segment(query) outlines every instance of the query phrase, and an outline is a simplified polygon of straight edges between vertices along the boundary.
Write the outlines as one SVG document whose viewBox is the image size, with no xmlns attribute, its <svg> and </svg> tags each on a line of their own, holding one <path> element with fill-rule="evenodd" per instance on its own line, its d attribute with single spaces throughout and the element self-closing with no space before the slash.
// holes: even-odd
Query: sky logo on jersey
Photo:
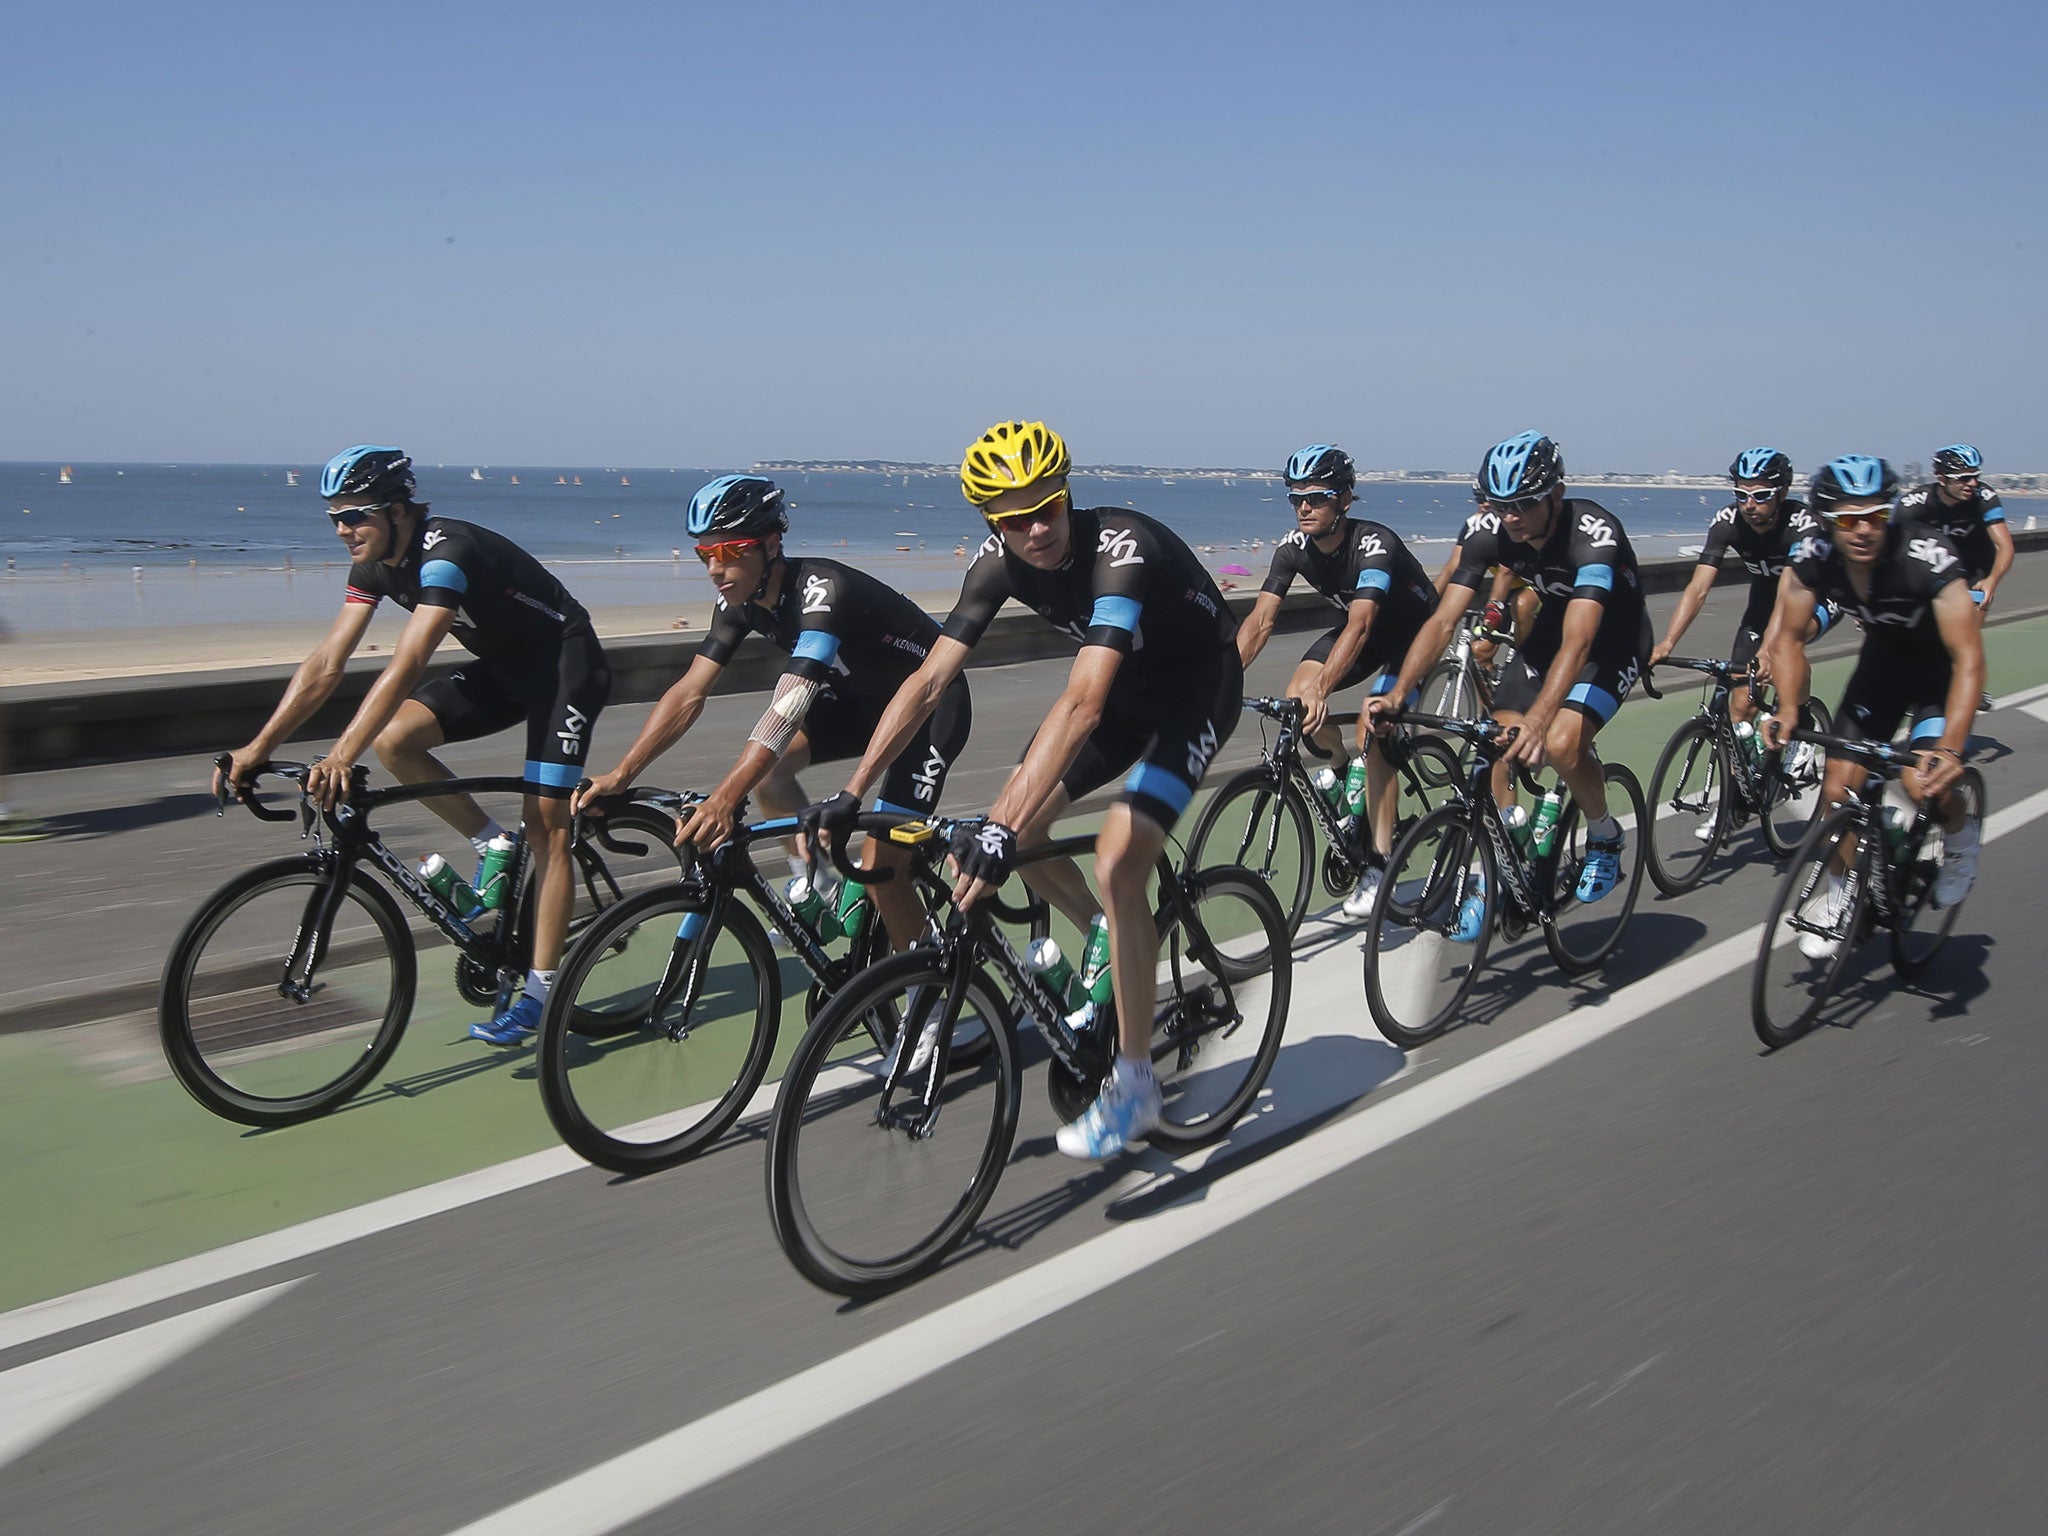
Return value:
<svg viewBox="0 0 2048 1536">
<path fill-rule="evenodd" d="M 562 728 L 557 733 L 563 755 L 567 757 L 580 757 L 582 750 L 582 736 L 590 718 L 573 704 L 568 706 Z"/>
<path fill-rule="evenodd" d="M 1580 516 L 1579 529 L 1595 547 L 1614 547 L 1617 542 L 1612 528 L 1605 521 L 1590 514 Z"/>
<path fill-rule="evenodd" d="M 1217 732 L 1213 722 L 1205 721 L 1201 732 L 1189 745 L 1187 753 L 1187 774 L 1190 784 L 1199 784 L 1219 747 Z"/>
<path fill-rule="evenodd" d="M 940 780 L 946 769 L 946 762 L 942 754 L 936 746 L 930 746 L 926 761 L 910 775 L 915 797 L 923 806 L 935 805 Z"/>
<path fill-rule="evenodd" d="M 1112 568 L 1144 563 L 1135 539 L 1129 531 L 1105 527 L 1099 533 L 1097 554 L 1112 553 L 1116 557 L 1111 560 Z"/>
<path fill-rule="evenodd" d="M 830 609 L 829 593 L 825 582 L 818 574 L 807 575 L 803 588 L 804 603 L 801 611 L 805 614 L 828 613 Z"/>
<path fill-rule="evenodd" d="M 422 550 L 430 550 L 437 546 L 446 536 L 445 530 L 435 529 L 428 531 L 422 539 Z"/>
<path fill-rule="evenodd" d="M 1957 563 L 1957 557 L 1937 540 L 1925 538 L 1911 540 L 1908 545 L 1909 555 L 1920 560 L 1938 573 L 1944 571 Z"/>
</svg>

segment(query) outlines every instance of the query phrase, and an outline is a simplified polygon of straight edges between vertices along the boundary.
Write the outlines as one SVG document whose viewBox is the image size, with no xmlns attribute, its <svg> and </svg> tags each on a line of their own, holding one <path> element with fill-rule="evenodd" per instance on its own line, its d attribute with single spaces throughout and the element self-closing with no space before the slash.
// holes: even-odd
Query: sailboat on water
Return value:
<svg viewBox="0 0 2048 1536">
<path fill-rule="evenodd" d="M 288 488 L 296 488 L 299 484 L 299 472 L 294 469 L 288 469 L 285 473 L 286 479 L 285 483 Z"/>
<path fill-rule="evenodd" d="M 485 477 L 481 473 L 480 468 L 473 467 L 469 476 L 470 480 L 478 482 L 483 481 Z"/>
<path fill-rule="evenodd" d="M 71 466 L 65 465 L 60 467 L 58 483 L 68 485 L 73 483 L 73 470 Z"/>
</svg>

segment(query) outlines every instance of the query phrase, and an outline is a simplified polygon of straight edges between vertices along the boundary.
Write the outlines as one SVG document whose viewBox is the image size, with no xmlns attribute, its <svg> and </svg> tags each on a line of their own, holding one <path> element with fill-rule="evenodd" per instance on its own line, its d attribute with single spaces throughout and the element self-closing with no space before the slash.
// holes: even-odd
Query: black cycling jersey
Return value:
<svg viewBox="0 0 2048 1536">
<path fill-rule="evenodd" d="M 1964 563 L 1969 579 L 1974 583 L 1990 573 L 1997 554 L 1990 535 L 1990 525 L 2007 521 L 2000 497 L 1987 486 L 1978 485 L 1972 496 L 1955 506 L 1942 501 L 1935 485 L 1930 484 L 1904 492 L 1895 503 L 1895 518 L 1935 526 L 1947 537 Z"/>
<path fill-rule="evenodd" d="M 1492 566 L 1502 565 L 1534 586 L 1541 598 L 1537 618 L 1521 650 L 1538 668 L 1546 668 L 1561 646 L 1565 611 L 1572 598 L 1585 598 L 1599 603 L 1604 611 L 1589 656 L 1619 665 L 1641 661 L 1648 651 L 1647 617 L 1636 559 L 1620 520 L 1593 500 L 1563 499 L 1550 537 L 1541 548 L 1510 539 L 1504 528 L 1470 528 L 1462 540 L 1462 558 L 1450 581 L 1478 591 Z"/>
<path fill-rule="evenodd" d="M 1810 536 L 1793 551 L 1793 576 L 1823 603 L 1831 603 L 1860 620 L 1866 628 L 1865 649 L 1947 653 L 1933 611 L 1933 599 L 1951 582 L 1967 579 L 1963 563 L 1950 539 L 1930 525 L 1892 520 L 1874 566 L 1867 595 L 1857 594 L 1846 564 L 1825 536 Z"/>
<path fill-rule="evenodd" d="M 1382 610 L 1374 619 L 1373 637 L 1377 642 L 1383 630 L 1411 638 L 1434 609 L 1437 598 L 1430 577 L 1399 536 L 1373 520 L 1346 518 L 1339 525 L 1341 541 L 1333 552 L 1325 553 L 1313 539 L 1296 529 L 1277 546 L 1262 592 L 1284 597 L 1297 576 L 1344 611 L 1355 601 L 1376 601 Z"/>
<path fill-rule="evenodd" d="M 1126 508 L 1075 509 L 1069 514 L 1072 544 L 1068 560 L 1057 570 L 1041 571 L 1009 552 L 1000 533 L 992 533 L 979 548 L 942 633 L 969 646 L 976 644 L 1005 600 L 1014 598 L 1086 646 L 1105 645 L 1128 657 L 1121 671 L 1158 679 L 1168 688 L 1232 640 L 1237 625 L 1213 580 L 1184 542 L 1156 519 Z"/>
<path fill-rule="evenodd" d="M 421 519 L 403 559 L 395 566 L 379 562 L 356 562 L 348 572 L 345 603 L 375 606 L 386 596 L 409 612 L 422 606 L 456 609 L 450 633 L 478 657 L 491 658 L 557 651 L 565 637 L 593 634 L 588 613 L 536 559 L 507 538 L 489 529 L 456 519 L 434 516 Z"/>
<path fill-rule="evenodd" d="M 1819 522 L 1799 499 L 1786 499 L 1772 525 L 1761 532 L 1754 528 L 1734 503 L 1719 510 L 1712 519 L 1697 564 L 1719 569 L 1732 551 L 1751 577 L 1745 612 L 1738 626 L 1738 636 L 1753 631 L 1760 635 L 1775 604 L 1780 573 L 1791 563 L 1793 550 L 1807 537 L 1825 534 Z"/>
<path fill-rule="evenodd" d="M 731 606 L 720 600 L 698 655 L 723 667 L 748 633 L 759 633 L 792 659 L 788 672 L 841 690 L 888 697 L 923 662 L 940 630 L 936 621 L 906 596 L 875 577 L 834 560 L 808 557 L 787 560 L 779 598 L 772 610 L 751 602 Z"/>
</svg>

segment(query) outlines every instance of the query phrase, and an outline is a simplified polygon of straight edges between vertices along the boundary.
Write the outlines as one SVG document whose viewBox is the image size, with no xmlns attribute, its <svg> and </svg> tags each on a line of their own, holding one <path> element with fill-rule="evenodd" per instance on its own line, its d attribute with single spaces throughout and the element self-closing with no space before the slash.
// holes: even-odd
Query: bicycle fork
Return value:
<svg viewBox="0 0 2048 1536">
<path fill-rule="evenodd" d="M 969 953 L 966 946 L 955 944 L 948 958 L 947 983 L 943 988 L 924 987 L 915 993 L 896 1034 L 890 1070 L 874 1115 L 876 1126 L 902 1128 L 913 1142 L 933 1135 L 942 1107 L 939 1094 L 949 1066 L 953 1032 L 962 1010 L 966 990 Z M 923 1085 L 915 1100 L 916 1113 L 899 1116 L 892 1112 L 892 1098 L 911 1074 L 917 1048 L 927 1031 L 935 1031 L 930 1059 L 925 1068 Z M 999 1021 L 990 1020 L 988 1028 L 1000 1027 Z M 935 1003 L 939 1010 L 936 1020 L 931 1015 Z"/>
<path fill-rule="evenodd" d="M 282 998 L 301 1005 L 309 1004 L 315 989 L 315 977 L 327 951 L 333 924 L 348 885 L 350 866 L 347 861 L 331 854 L 326 861 L 330 876 L 309 893 L 303 914 L 287 954 L 277 989 Z"/>
</svg>

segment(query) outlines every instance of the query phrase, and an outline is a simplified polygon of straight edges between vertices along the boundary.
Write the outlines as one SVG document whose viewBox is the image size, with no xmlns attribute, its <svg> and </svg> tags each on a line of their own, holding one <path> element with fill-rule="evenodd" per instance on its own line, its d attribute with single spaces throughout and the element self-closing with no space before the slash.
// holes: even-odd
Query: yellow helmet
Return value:
<svg viewBox="0 0 2048 1536">
<path fill-rule="evenodd" d="M 1042 422 L 1006 421 L 992 427 L 966 451 L 961 467 L 961 485 L 965 499 L 979 507 L 1002 493 L 1069 473 L 1070 463 L 1067 448 L 1060 437 Z"/>
</svg>

